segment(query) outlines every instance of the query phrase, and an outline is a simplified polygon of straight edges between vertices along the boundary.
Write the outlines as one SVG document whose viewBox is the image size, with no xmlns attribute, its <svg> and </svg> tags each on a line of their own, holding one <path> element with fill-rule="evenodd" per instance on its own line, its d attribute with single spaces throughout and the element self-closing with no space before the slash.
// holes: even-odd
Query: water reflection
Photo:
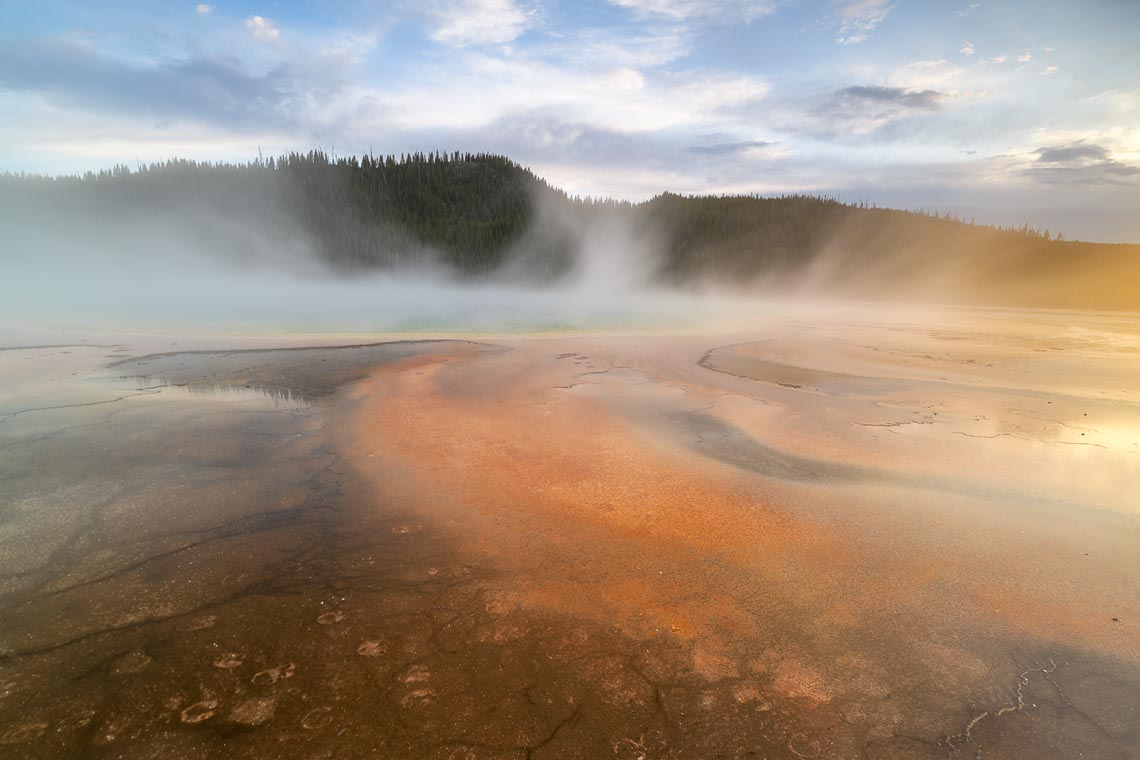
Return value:
<svg viewBox="0 0 1140 760">
<path fill-rule="evenodd" d="M 250 403 L 260 405 L 271 404 L 274 409 L 300 409 L 310 406 L 312 402 L 303 392 L 292 388 L 276 386 L 246 385 L 231 385 L 209 382 L 178 384 L 163 384 L 152 378 L 121 378 L 120 380 L 134 383 L 137 391 L 153 390 L 160 391 L 159 397 L 169 401 L 206 401 L 226 403 L 246 404 Z"/>
</svg>

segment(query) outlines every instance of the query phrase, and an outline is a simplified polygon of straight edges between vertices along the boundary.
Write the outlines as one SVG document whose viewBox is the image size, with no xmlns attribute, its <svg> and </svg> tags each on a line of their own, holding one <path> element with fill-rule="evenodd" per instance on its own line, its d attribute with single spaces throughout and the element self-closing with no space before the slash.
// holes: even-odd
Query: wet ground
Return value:
<svg viewBox="0 0 1140 760">
<path fill-rule="evenodd" d="M 2 757 L 384 757 L 1131 758 L 1140 754 L 1140 320 L 1127 316 L 955 312 L 936 315 L 882 314 L 806 319 L 800 315 L 690 335 L 506 336 L 281 350 L 282 340 L 75 338 L 1 350 L 0 354 L 0 747 Z"/>
</svg>

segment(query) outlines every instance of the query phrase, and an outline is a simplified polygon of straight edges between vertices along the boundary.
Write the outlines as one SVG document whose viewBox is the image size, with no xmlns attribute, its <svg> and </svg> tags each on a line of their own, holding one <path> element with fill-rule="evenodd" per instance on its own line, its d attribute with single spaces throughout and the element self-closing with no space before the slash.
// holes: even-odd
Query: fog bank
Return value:
<svg viewBox="0 0 1140 760">
<path fill-rule="evenodd" d="M 204 167 L 191 164 L 77 180 L 5 178 L 0 184 L 0 320 L 66 326 L 88 324 L 175 329 L 261 329 L 332 332 L 519 332 L 583 329 L 684 329 L 752 316 L 782 302 L 845 299 L 932 304 L 1139 309 L 1140 248 L 1060 243 L 1032 231 L 1005 231 L 888 210 L 855 208 L 816 198 L 687 198 L 665 195 L 640 205 L 571 199 L 501 157 L 429 158 L 364 167 L 309 156 L 290 169 L 258 164 L 245 167 Z M 368 192 L 353 189 L 356 180 L 374 183 Z M 370 193 L 391 192 L 382 203 Z M 436 248 L 416 235 L 443 242 Z"/>
</svg>

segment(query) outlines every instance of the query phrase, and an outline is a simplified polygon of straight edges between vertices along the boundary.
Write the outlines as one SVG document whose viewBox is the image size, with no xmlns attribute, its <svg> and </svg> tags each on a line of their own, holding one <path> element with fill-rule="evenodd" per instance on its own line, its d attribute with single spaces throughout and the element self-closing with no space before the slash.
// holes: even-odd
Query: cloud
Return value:
<svg viewBox="0 0 1140 760">
<path fill-rule="evenodd" d="M 990 59 L 991 63 L 1001 64 L 1007 62 L 1009 58 L 1007 54 L 1003 53 Z"/>
<path fill-rule="evenodd" d="M 743 19 L 746 23 L 775 11 L 776 5 L 775 0 L 730 0 L 726 1 L 712 0 L 609 0 L 612 4 L 629 9 L 639 16 L 658 16 L 677 20 L 704 19 Z"/>
<path fill-rule="evenodd" d="M 250 73 L 232 58 L 209 56 L 142 65 L 106 56 L 92 48 L 48 39 L 0 45 L 0 90 L 37 93 L 52 102 L 88 110 L 159 121 L 182 120 L 234 128 L 265 126 L 291 122 L 315 102 L 306 81 L 305 67 L 278 65 L 263 73 Z M 337 91 L 336 79 L 324 79 L 320 92 L 330 96 Z"/>
<path fill-rule="evenodd" d="M 1037 161 L 1041 163 L 1049 163 L 1058 164 L 1107 160 L 1109 156 L 1108 151 L 1100 145 L 1078 142 L 1064 146 L 1054 146 L 1042 148 L 1037 151 L 1038 157 Z"/>
<path fill-rule="evenodd" d="M 128 122 L 131 134 L 155 146 L 172 145 L 201 127 L 213 127 L 220 140 L 256 134 L 283 136 L 286 146 L 388 146 L 414 149 L 436 147 L 508 151 L 490 125 L 506 123 L 577 125 L 573 128 L 529 127 L 533 157 L 544 144 L 555 156 L 576 133 L 636 135 L 643 139 L 666 134 L 674 155 L 685 155 L 696 134 L 717 130 L 736 135 L 748 129 L 750 115 L 771 88 L 761 78 L 715 69 L 663 69 L 687 49 L 679 39 L 632 38 L 635 44 L 624 46 L 618 32 L 589 36 L 581 46 L 574 34 L 565 37 L 565 52 L 545 46 L 535 53 L 522 46 L 459 49 L 427 57 L 400 76 L 378 80 L 367 77 L 365 52 L 376 42 L 372 37 L 305 38 L 297 28 L 266 50 L 250 51 L 237 43 L 251 31 L 239 22 L 223 54 L 198 51 L 148 61 L 108 55 L 104 48 L 47 40 L 12 41 L 0 46 L 0 94 L 77 114 L 70 122 L 73 144 L 110 139 Z M 629 48 L 621 66 L 596 53 L 597 47 Z M 454 143 L 479 130 L 485 140 Z M 576 144 L 587 147 L 613 143 L 581 139 Z"/>
<path fill-rule="evenodd" d="M 837 9 L 840 25 L 837 41 L 842 44 L 856 44 L 866 41 L 869 37 L 870 33 L 884 21 L 894 6 L 887 0 L 844 0 Z"/>
<path fill-rule="evenodd" d="M 1016 58 L 1019 63 L 1027 63 L 1032 61 L 1033 57 L 1031 53 L 1023 53 Z"/>
<path fill-rule="evenodd" d="M 1057 73 L 1058 69 L 1056 66 L 1048 66 L 1040 73 L 1043 75 L 1051 75 Z"/>
<path fill-rule="evenodd" d="M 764 141 L 740 141 L 736 142 L 723 142 L 706 145 L 688 146 L 687 151 L 694 153 L 722 156 L 768 147 L 772 143 Z"/>
<path fill-rule="evenodd" d="M 566 65 L 582 67 L 594 67 L 601 61 L 612 67 L 640 69 L 665 66 L 691 53 L 691 42 L 689 36 L 675 28 L 659 28 L 642 35 L 625 35 L 602 29 L 591 29 L 575 35 L 554 40 L 544 45 L 544 58 L 557 60 Z"/>
<path fill-rule="evenodd" d="M 838 91 L 835 96 L 843 102 L 879 105 L 896 105 L 905 108 L 914 108 L 926 110 L 937 110 L 948 96 L 944 93 L 932 90 L 915 91 L 899 87 L 873 86 L 851 86 Z"/>
<path fill-rule="evenodd" d="M 919 90 L 896 86 L 858 85 L 840 89 L 813 108 L 786 121 L 783 128 L 808 134 L 820 139 L 831 140 L 840 135 L 860 135 L 869 133 L 888 124 L 920 114 L 938 111 L 952 96 L 947 93 L 931 89 Z"/>
<path fill-rule="evenodd" d="M 964 55 L 971 56 L 975 54 L 976 50 L 974 46 L 970 41 L 966 41 L 960 49 L 959 52 Z"/>
<path fill-rule="evenodd" d="M 880 83 L 887 86 L 919 91 L 934 90 L 958 93 L 968 72 L 944 59 L 914 61 L 884 72 L 881 76 Z"/>
<path fill-rule="evenodd" d="M 434 14 L 438 25 L 432 36 L 436 41 L 455 47 L 484 44 L 504 44 L 515 40 L 534 24 L 537 13 L 533 10 L 524 8 L 514 0 L 454 0 L 437 9 Z"/>
<path fill-rule="evenodd" d="M 1082 141 L 1042 147 L 1036 151 L 1036 159 L 1026 171 L 1029 175 L 1042 181 L 1056 183 L 1101 184 L 1105 183 L 1120 184 L 1130 177 L 1140 177 L 1140 167 L 1124 163 L 1114 158 L 1109 150 L 1099 144 Z"/>
<path fill-rule="evenodd" d="M 215 6 L 211 4 L 205 3 L 198 3 L 195 9 L 197 14 L 202 15 L 209 15 L 215 10 Z"/>
<path fill-rule="evenodd" d="M 247 18 L 244 23 L 246 27 L 256 39 L 267 41 L 277 41 L 280 37 L 280 32 L 273 21 L 264 17 L 258 15 L 254 15 Z"/>
<path fill-rule="evenodd" d="M 721 122 L 721 129 L 733 128 L 744 118 L 742 112 L 754 107 L 771 90 L 767 82 L 757 77 L 716 70 L 662 70 L 629 66 L 611 67 L 607 60 L 551 60 L 514 46 L 495 50 L 467 50 L 419 69 L 414 78 L 375 88 L 371 94 L 388 123 L 402 130 L 478 128 L 513 114 L 555 114 L 563 120 L 626 133 L 646 133 Z"/>
<path fill-rule="evenodd" d="M 971 2 L 965 7 L 954 12 L 954 15 L 959 18 L 964 18 L 968 16 L 981 6 L 981 2 Z"/>
</svg>

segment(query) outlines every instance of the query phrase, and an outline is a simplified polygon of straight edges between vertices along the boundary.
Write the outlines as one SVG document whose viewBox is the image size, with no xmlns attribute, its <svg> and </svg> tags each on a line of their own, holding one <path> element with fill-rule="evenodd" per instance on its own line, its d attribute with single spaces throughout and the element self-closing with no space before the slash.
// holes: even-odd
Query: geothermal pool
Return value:
<svg viewBox="0 0 1140 760">
<path fill-rule="evenodd" d="M 1134 758 L 1140 747 L 1140 315 L 852 306 L 844 309 L 788 311 L 706 327 L 463 335 L 171 335 L 81 330 L 9 334 L 0 354 L 0 751 L 4 757 L 863 758 Z"/>
</svg>

